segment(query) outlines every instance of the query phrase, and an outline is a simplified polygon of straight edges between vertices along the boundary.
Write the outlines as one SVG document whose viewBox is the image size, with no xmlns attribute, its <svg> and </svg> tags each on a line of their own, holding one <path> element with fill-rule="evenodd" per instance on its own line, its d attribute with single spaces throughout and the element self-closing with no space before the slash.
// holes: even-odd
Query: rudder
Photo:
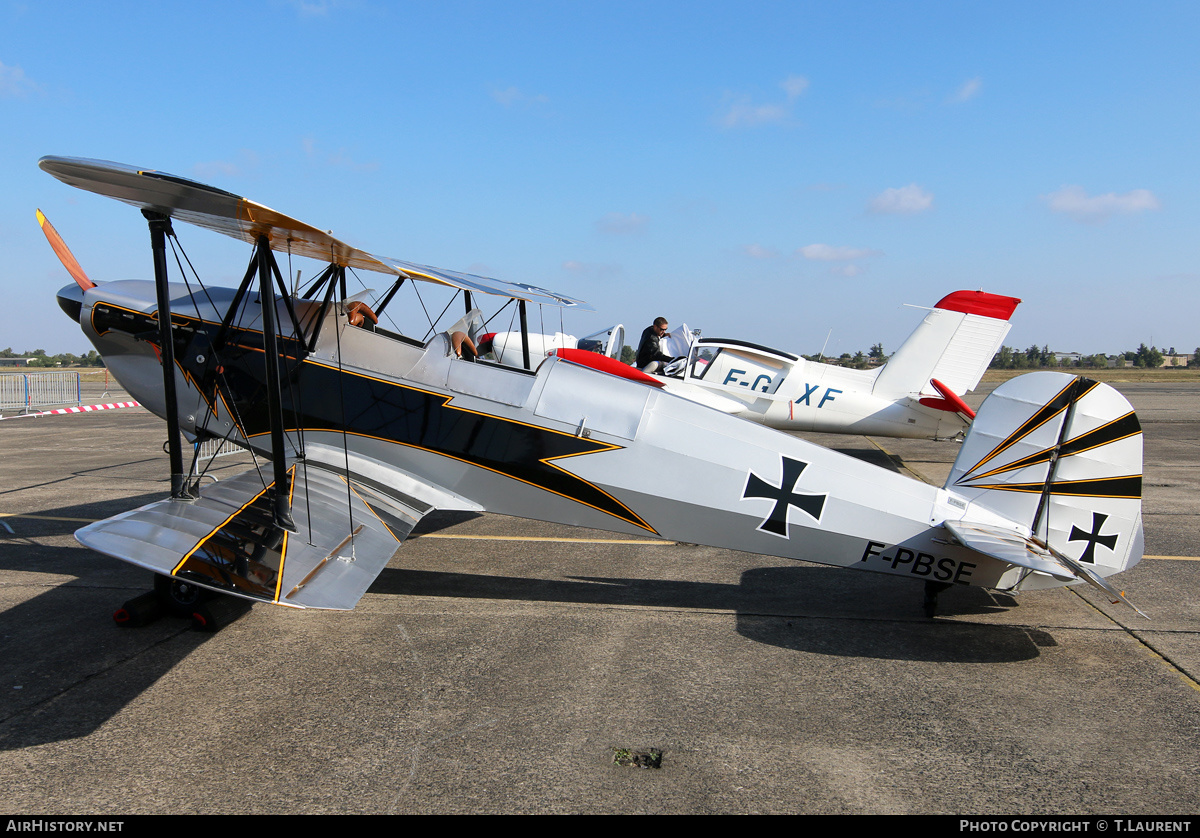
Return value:
<svg viewBox="0 0 1200 838">
<path fill-rule="evenodd" d="M 1143 548 L 1141 506 L 1142 466 L 1142 438 L 1140 424 L 1129 402 L 1112 387 L 1085 378 L 1053 372 L 1022 375 L 1001 385 L 987 398 L 968 432 L 945 487 L 957 496 L 1028 528 L 1024 534 L 1068 565 L 1090 571 L 1101 577 L 1125 570 L 1140 561 Z M 1047 587 L 1062 583 L 1034 573 L 1021 581 L 1021 588 Z"/>
<path fill-rule="evenodd" d="M 943 298 L 881 369 L 872 390 L 874 395 L 892 397 L 923 395 L 938 396 L 929 381 L 936 377 L 958 395 L 974 389 L 1010 329 L 1009 319 L 1021 299 L 978 291 L 957 291 Z"/>
</svg>

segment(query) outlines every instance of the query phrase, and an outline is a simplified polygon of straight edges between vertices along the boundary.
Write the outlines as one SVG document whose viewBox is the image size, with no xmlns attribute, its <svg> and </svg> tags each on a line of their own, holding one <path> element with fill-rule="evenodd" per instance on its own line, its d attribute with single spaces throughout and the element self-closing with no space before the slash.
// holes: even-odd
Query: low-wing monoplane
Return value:
<svg viewBox="0 0 1200 838">
<path fill-rule="evenodd" d="M 961 435 L 975 415 L 962 397 L 974 389 L 1010 329 L 1009 320 L 1020 299 L 985 292 L 964 290 L 944 296 L 928 313 L 916 329 L 886 363 L 865 370 L 823 363 L 740 339 L 691 337 L 686 327 L 671 333 L 679 348 L 680 359 L 655 378 L 667 391 L 757 423 L 785 431 L 861 434 L 886 437 L 948 439 Z M 581 348 L 619 359 L 621 350 L 614 337 L 624 336 L 619 325 L 578 341 L 570 334 L 529 335 L 530 350 L 539 356 L 561 349 Z M 523 344 L 519 331 L 486 336 L 498 359 L 515 356 Z M 578 362 L 587 362 L 587 356 L 577 356 Z"/>
<path fill-rule="evenodd" d="M 1141 559 L 1141 428 L 1127 400 L 1106 385 L 1060 373 L 1035 373 L 1004 383 L 981 406 L 944 487 L 931 486 L 681 397 L 621 373 L 631 368 L 604 357 L 611 371 L 578 362 L 573 349 L 511 365 L 470 359 L 484 326 L 470 294 L 517 301 L 525 334 L 527 302 L 578 308 L 581 302 L 545 290 L 367 254 L 317 229 L 233 194 L 178 177 L 101 161 L 48 157 L 39 166 L 65 183 L 139 207 L 149 224 L 155 280 L 91 281 L 60 242 L 54 247 L 78 281 L 59 292 L 59 304 L 76 319 L 125 389 L 169 424 L 171 497 L 84 527 L 75 534 L 83 545 L 158 573 L 180 601 L 196 588 L 295 607 L 351 609 L 418 521 L 432 509 L 486 511 L 893 574 L 927 582 L 927 593 L 955 583 L 1026 591 L 1085 581 L 1122 600 L 1106 579 Z M 241 239 L 254 247 L 239 288 L 202 287 L 169 278 L 167 247 L 176 248 L 175 221 L 184 221 Z M 381 328 L 376 321 L 405 281 L 430 282 L 465 292 L 467 313 L 450 327 L 423 341 Z M 193 439 L 226 438 L 263 455 L 270 465 L 198 489 L 194 470 L 184 471 L 180 432 Z M 286 288 L 273 253 L 320 259 L 327 267 L 302 294 Z M 372 301 L 346 294 L 347 269 L 374 271 L 392 278 L 388 290 Z"/>
</svg>

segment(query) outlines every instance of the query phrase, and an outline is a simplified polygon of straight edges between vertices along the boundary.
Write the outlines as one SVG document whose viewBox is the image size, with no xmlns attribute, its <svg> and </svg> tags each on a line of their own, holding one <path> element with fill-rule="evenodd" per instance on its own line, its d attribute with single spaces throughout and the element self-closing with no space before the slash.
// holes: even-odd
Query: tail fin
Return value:
<svg viewBox="0 0 1200 838">
<path fill-rule="evenodd" d="M 957 291 L 943 298 L 882 368 L 872 389 L 873 395 L 895 398 L 918 395 L 937 396 L 929 381 L 936 378 L 954 392 L 960 395 L 974 389 L 1010 329 L 1009 320 L 1020 299 L 977 291 Z"/>
<path fill-rule="evenodd" d="M 964 520 L 946 524 L 964 544 L 1040 574 L 1024 574 L 1016 587 L 1027 588 L 1049 587 L 1082 578 L 1120 598 L 1120 594 L 1099 579 L 1129 568 L 1141 559 L 1143 546 L 1141 513 L 1142 439 L 1140 424 L 1129 402 L 1113 388 L 1088 379 L 1055 372 L 1041 372 L 1020 376 L 1001 385 L 987 398 L 966 435 L 945 487 L 970 503 Z M 989 550 L 981 544 L 1004 534 L 1020 543 Z M 979 507 L 1014 523 L 1008 529 L 984 512 L 971 513 Z"/>
</svg>

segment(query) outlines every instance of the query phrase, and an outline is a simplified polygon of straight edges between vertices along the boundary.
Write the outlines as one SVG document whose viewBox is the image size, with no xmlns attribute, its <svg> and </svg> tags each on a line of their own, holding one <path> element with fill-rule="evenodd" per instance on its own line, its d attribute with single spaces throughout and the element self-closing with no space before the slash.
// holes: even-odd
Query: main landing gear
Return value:
<svg viewBox="0 0 1200 838">
<path fill-rule="evenodd" d="M 236 620 L 252 608 L 252 603 L 239 597 L 225 596 L 200 587 L 180 578 L 156 574 L 154 580 L 154 589 L 124 603 L 113 615 L 113 619 L 121 627 L 139 627 L 148 625 L 166 615 L 193 620 L 193 628 L 209 631 L 214 631 Z"/>
</svg>

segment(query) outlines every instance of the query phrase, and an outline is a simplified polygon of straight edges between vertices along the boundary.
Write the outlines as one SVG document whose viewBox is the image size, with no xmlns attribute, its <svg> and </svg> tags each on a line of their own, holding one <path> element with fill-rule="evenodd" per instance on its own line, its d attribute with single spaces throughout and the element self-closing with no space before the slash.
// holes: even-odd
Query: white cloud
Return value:
<svg viewBox="0 0 1200 838">
<path fill-rule="evenodd" d="M 788 98 L 789 102 L 794 100 L 805 92 L 809 86 L 809 82 L 807 78 L 793 75 L 786 78 L 781 84 Z"/>
<path fill-rule="evenodd" d="M 831 273 L 842 276 L 849 277 L 854 277 L 860 275 L 865 269 L 859 265 L 851 263 L 852 264 L 840 265 L 831 268 Z"/>
<path fill-rule="evenodd" d="M 786 99 L 782 102 L 755 103 L 747 96 L 740 96 L 725 106 L 726 110 L 719 118 L 720 125 L 727 128 L 747 127 L 784 122 L 790 117 L 794 103 L 807 89 L 810 83 L 806 77 L 790 75 L 779 84 L 784 91 Z"/>
<path fill-rule="evenodd" d="M 515 105 L 531 106 L 548 102 L 548 97 L 542 94 L 530 95 L 525 93 L 515 86 L 510 86 L 504 89 L 492 88 L 490 94 L 494 101 L 505 107 L 511 107 Z"/>
<path fill-rule="evenodd" d="M 868 208 L 870 212 L 878 214 L 914 214 L 923 212 L 932 208 L 933 200 L 933 195 L 913 183 L 904 187 L 886 189 L 870 201 Z"/>
<path fill-rule="evenodd" d="M 567 260 L 562 263 L 561 268 L 585 280 L 592 281 L 611 279 L 617 277 L 622 273 L 621 265 L 602 263 L 586 263 L 575 260 Z"/>
<path fill-rule="evenodd" d="M 954 104 L 964 103 L 974 98 L 980 93 L 982 86 L 982 81 L 980 77 L 974 77 L 963 83 L 954 94 L 950 97 L 949 101 Z"/>
<path fill-rule="evenodd" d="M 748 127 L 781 122 L 787 117 L 788 110 L 780 105 L 754 105 L 744 100 L 733 104 L 721 119 L 721 124 L 727 128 L 742 126 Z"/>
<path fill-rule="evenodd" d="M 1153 193 L 1146 189 L 1136 189 L 1121 195 L 1110 193 L 1102 195 L 1088 196 L 1082 186 L 1072 185 L 1041 197 L 1052 211 L 1066 214 L 1078 221 L 1088 223 L 1098 223 L 1106 220 L 1113 215 L 1138 213 L 1143 211 L 1160 209 L 1160 203 Z"/>
<path fill-rule="evenodd" d="M 260 159 L 257 153 L 243 148 L 239 153 L 236 160 L 217 160 L 198 163 L 193 166 L 193 171 L 197 179 L 204 180 L 216 177 L 234 177 L 242 175 L 257 167 Z"/>
<path fill-rule="evenodd" d="M 310 162 L 320 164 L 362 172 L 379 171 L 380 165 L 378 161 L 360 162 L 352 158 L 343 147 L 332 152 L 328 152 L 318 147 L 316 140 L 310 136 L 301 138 L 302 150 Z"/>
<path fill-rule="evenodd" d="M 346 5 L 338 0 L 285 0 L 286 4 L 291 7 L 300 17 L 324 17 L 332 10 Z"/>
<path fill-rule="evenodd" d="M 880 255 L 879 251 L 863 248 L 855 248 L 843 246 L 833 246 L 819 243 L 805 246 L 798 249 L 796 253 L 806 259 L 822 261 L 846 261 Z"/>
<path fill-rule="evenodd" d="M 601 232 L 617 234 L 626 234 L 641 233 L 648 221 L 648 217 L 634 213 L 625 214 L 615 212 L 606 214 L 603 218 L 596 222 L 596 226 Z"/>
<path fill-rule="evenodd" d="M 9 97 L 22 97 L 29 93 L 38 91 L 40 89 L 38 85 L 26 76 L 22 68 L 17 66 L 9 66 L 0 61 L 0 98 Z"/>
<path fill-rule="evenodd" d="M 778 252 L 773 249 L 754 243 L 743 247 L 743 251 L 752 258 L 759 259 L 768 259 L 778 256 Z"/>
</svg>

